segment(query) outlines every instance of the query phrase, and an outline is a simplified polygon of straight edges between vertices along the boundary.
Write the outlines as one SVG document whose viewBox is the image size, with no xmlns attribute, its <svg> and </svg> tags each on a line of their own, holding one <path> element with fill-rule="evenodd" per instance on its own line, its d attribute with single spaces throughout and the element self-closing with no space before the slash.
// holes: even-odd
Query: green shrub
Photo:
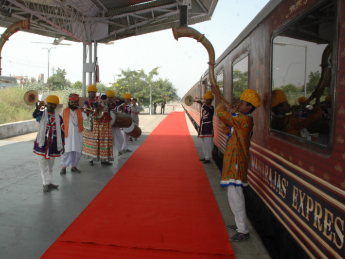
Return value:
<svg viewBox="0 0 345 259">
<path fill-rule="evenodd" d="M 0 90 L 0 124 L 32 119 L 32 114 L 36 106 L 31 106 L 27 105 L 24 101 L 24 95 L 27 90 L 19 88 L 6 88 Z"/>
</svg>

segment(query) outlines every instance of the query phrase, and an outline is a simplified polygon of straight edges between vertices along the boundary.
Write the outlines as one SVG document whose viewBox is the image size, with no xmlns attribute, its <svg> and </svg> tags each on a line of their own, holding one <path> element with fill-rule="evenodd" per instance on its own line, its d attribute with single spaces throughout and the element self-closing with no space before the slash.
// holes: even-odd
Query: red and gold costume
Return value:
<svg viewBox="0 0 345 259">
<path fill-rule="evenodd" d="M 114 161 L 113 152 L 113 140 L 112 131 L 111 118 L 109 114 L 109 110 L 105 110 L 103 118 L 97 119 L 92 115 L 92 131 L 84 131 L 83 148 L 82 155 L 92 160 L 97 161 L 105 162 Z M 101 101 L 100 102 L 89 100 L 84 102 L 84 107 L 89 108 L 93 108 L 99 105 L 105 105 L 105 102 Z M 92 86 L 91 84 L 87 91 L 93 91 L 97 92 L 97 88 L 89 88 Z"/>
</svg>

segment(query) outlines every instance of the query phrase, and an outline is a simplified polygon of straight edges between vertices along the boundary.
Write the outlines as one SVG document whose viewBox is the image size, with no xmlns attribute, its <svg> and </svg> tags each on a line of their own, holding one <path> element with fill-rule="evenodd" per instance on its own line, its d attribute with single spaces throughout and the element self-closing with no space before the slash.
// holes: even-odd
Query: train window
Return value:
<svg viewBox="0 0 345 259">
<path fill-rule="evenodd" d="M 271 99 L 271 130 L 281 132 L 296 137 L 304 142 L 312 142 L 328 146 L 330 142 L 333 107 L 332 102 L 333 98 L 331 95 L 334 83 L 334 56 L 335 51 L 332 46 L 335 41 L 336 35 L 336 23 L 335 0 L 327 0 L 293 24 L 288 25 L 275 35 L 272 42 L 273 53 L 272 58 L 272 80 L 271 84 L 272 88 Z"/>
<path fill-rule="evenodd" d="M 222 94 L 224 93 L 223 88 L 223 70 L 221 71 L 217 74 L 216 81 L 217 79 L 217 84 L 219 87 Z"/>
<path fill-rule="evenodd" d="M 247 56 L 242 59 L 234 64 L 233 67 L 232 80 L 233 78 L 232 97 L 232 103 L 237 103 L 240 101 L 240 97 L 244 90 L 248 88 L 248 56 Z"/>
</svg>

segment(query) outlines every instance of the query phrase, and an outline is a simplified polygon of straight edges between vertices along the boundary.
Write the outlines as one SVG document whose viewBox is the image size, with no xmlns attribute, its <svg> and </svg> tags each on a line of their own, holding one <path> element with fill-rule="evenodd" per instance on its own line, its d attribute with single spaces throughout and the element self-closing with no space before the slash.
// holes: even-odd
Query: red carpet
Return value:
<svg viewBox="0 0 345 259">
<path fill-rule="evenodd" d="M 188 130 L 184 113 L 175 112 L 167 116 L 156 128 L 128 160 L 98 195 L 79 216 L 52 245 L 41 258 L 150 258 L 154 259 L 171 258 L 201 259 L 208 258 L 222 259 L 234 257 L 230 242 L 218 207 L 207 178 Z"/>
</svg>

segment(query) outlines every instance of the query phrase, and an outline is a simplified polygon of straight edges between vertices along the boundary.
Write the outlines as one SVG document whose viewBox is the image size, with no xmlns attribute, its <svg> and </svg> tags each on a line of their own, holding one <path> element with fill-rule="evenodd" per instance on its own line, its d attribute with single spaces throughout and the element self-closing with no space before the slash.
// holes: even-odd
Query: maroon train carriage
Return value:
<svg viewBox="0 0 345 259">
<path fill-rule="evenodd" d="M 274 0 L 269 2 L 239 36 L 216 61 L 215 72 L 217 81 L 226 99 L 236 103 L 245 88 L 256 89 L 262 98 L 262 106 L 253 113 L 255 125 L 250 151 L 251 155 L 248 177 L 250 185 L 246 191 L 246 201 L 248 215 L 273 258 L 345 258 L 344 236 L 345 232 L 344 200 L 345 178 L 345 0 Z M 320 82 L 327 86 L 321 98 L 322 117 L 320 121 L 302 129 L 299 136 L 271 128 L 271 120 L 274 116 L 271 110 L 271 94 L 273 89 L 280 89 L 284 91 L 290 104 L 297 104 L 300 97 L 309 97 Z M 218 156 L 222 157 L 225 147 L 226 137 L 221 128 L 221 123 L 215 115 L 214 120 L 214 143 Z M 182 104 L 186 95 L 201 98 L 208 89 L 208 70 L 199 81 L 190 89 L 182 99 Z M 200 123 L 200 105 L 195 103 L 191 106 L 183 106 L 197 129 Z"/>
</svg>

